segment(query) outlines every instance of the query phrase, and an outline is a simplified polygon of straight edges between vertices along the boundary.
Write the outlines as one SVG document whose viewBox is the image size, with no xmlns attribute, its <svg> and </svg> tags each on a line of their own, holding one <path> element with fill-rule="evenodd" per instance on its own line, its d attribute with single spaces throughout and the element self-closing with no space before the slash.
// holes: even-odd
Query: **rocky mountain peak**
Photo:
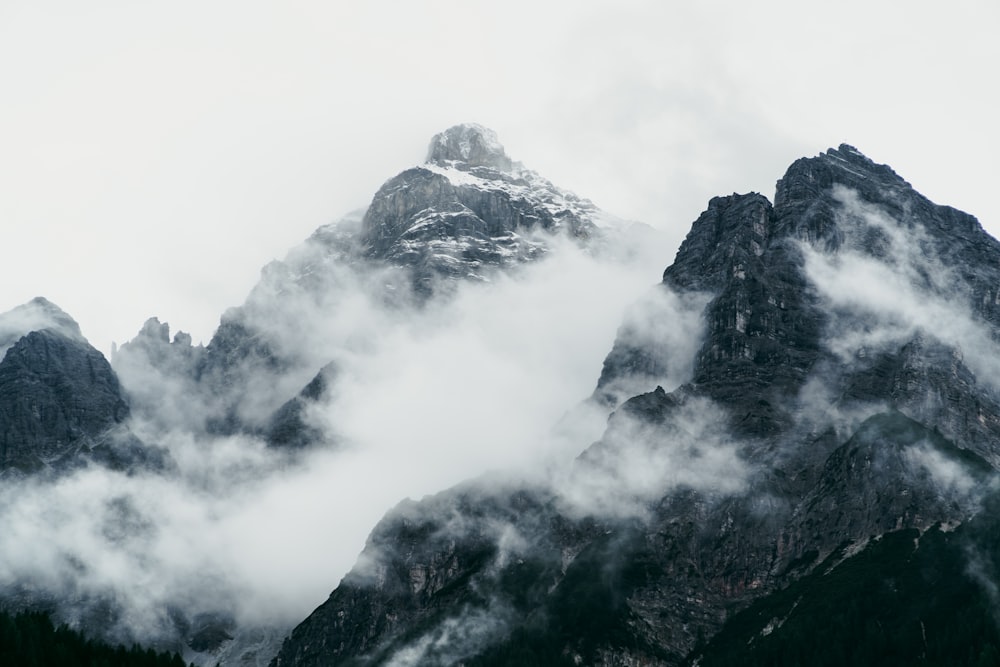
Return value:
<svg viewBox="0 0 1000 667">
<path fill-rule="evenodd" d="M 730 278 L 733 272 L 746 271 L 746 266 L 762 255 L 771 234 L 772 206 L 765 197 L 757 193 L 735 194 L 711 198 L 707 209 L 695 222 L 678 251 L 674 263 L 664 272 L 664 281 L 675 287 L 689 289 L 717 289 Z"/>
<path fill-rule="evenodd" d="M 94 448 L 111 441 L 110 431 L 125 420 L 129 411 L 117 378 L 104 356 L 86 342 L 75 320 L 53 303 L 41 296 L 0 315 L 0 476 L 12 469 L 28 472 L 67 464 L 80 452 L 94 453 Z"/>
<path fill-rule="evenodd" d="M 30 301 L 0 315 L 0 358 L 15 343 L 21 338 L 31 332 L 49 329 L 57 331 L 70 338 L 83 340 L 83 336 L 77 322 L 55 304 L 43 297 L 36 297 Z"/>
<path fill-rule="evenodd" d="M 145 322 L 138 335 L 141 338 L 164 343 L 169 343 L 169 324 L 160 322 L 157 317 L 151 317 Z"/>
<path fill-rule="evenodd" d="M 884 199 L 895 193 L 912 190 L 911 185 L 892 170 L 888 165 L 877 164 L 855 148 L 847 144 L 841 144 L 837 149 L 832 148 L 815 157 L 796 159 L 777 183 L 774 204 L 775 208 L 787 208 L 796 215 L 802 214 L 801 205 L 824 199 L 823 195 L 836 183 L 859 192 L 863 198 Z"/>
<path fill-rule="evenodd" d="M 476 123 L 462 123 L 433 136 L 429 147 L 426 162 L 441 165 L 458 163 L 470 167 L 487 167 L 506 172 L 513 170 L 514 164 L 505 151 L 494 131 Z"/>
<path fill-rule="evenodd" d="M 367 259 L 381 261 L 410 273 L 399 293 L 411 292 L 423 299 L 441 288 L 450 289 L 456 280 L 487 281 L 489 272 L 542 258 L 550 250 L 545 238 L 561 234 L 583 243 L 600 242 L 608 238 L 599 228 L 618 226 L 619 220 L 599 210 L 592 202 L 560 188 L 508 157 L 493 131 L 475 123 L 457 125 L 433 136 L 425 164 L 408 169 L 386 182 L 375 195 L 362 221 L 359 240 Z"/>
<path fill-rule="evenodd" d="M 874 204 L 902 217 L 909 202 L 926 201 L 888 166 L 875 163 L 853 146 L 842 144 L 815 157 L 796 160 L 778 182 L 773 206 L 764 196 L 757 193 L 737 194 L 712 198 L 680 247 L 674 262 L 664 273 L 664 281 L 675 288 L 718 290 L 733 277 L 743 280 L 748 269 L 764 270 L 770 264 L 758 259 L 787 237 L 838 247 L 850 231 L 843 215 L 837 213 L 845 207 L 839 192 L 854 191 L 859 201 Z"/>
</svg>

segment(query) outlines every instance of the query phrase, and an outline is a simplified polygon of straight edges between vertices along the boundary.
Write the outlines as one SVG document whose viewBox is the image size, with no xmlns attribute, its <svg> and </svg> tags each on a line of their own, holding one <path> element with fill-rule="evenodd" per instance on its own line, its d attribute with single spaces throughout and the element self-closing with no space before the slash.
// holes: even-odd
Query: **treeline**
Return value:
<svg viewBox="0 0 1000 667">
<path fill-rule="evenodd" d="M 691 663 L 706 667 L 812 667 L 924 665 L 936 667 L 1000 667 L 1000 616 L 989 584 L 978 580 L 973 571 L 986 581 L 996 581 L 995 558 L 1000 552 L 1000 536 L 995 527 L 996 519 L 973 521 L 950 534 L 934 528 L 921 534 L 912 529 L 886 534 L 859 554 L 835 566 L 835 557 L 792 585 L 761 600 L 733 617 L 718 635 L 695 653 Z"/>
<path fill-rule="evenodd" d="M 135 645 L 128 649 L 121 646 L 115 647 L 88 639 L 65 626 L 55 627 L 46 613 L 28 612 L 12 615 L 0 611 L 0 666 L 9 667 L 187 667 L 177 653 L 158 652 Z"/>
</svg>

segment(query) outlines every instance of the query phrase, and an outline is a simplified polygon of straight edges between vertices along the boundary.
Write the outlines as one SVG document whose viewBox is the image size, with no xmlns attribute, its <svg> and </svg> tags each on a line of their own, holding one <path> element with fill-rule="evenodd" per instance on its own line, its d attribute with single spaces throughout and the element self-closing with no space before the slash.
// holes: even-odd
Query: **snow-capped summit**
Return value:
<svg viewBox="0 0 1000 667">
<path fill-rule="evenodd" d="M 426 162 L 443 165 L 456 163 L 470 167 L 483 166 L 506 172 L 511 171 L 515 165 L 507 155 L 495 132 L 490 129 L 475 123 L 464 123 L 452 127 L 434 136 L 429 146 Z"/>
<path fill-rule="evenodd" d="M 597 249 L 612 245 L 616 254 L 628 234 L 619 233 L 630 224 L 600 210 L 593 202 L 562 189 L 535 172 L 509 158 L 494 131 L 470 122 L 452 127 L 433 137 L 426 162 L 387 181 L 375 196 L 362 222 L 361 241 L 368 257 L 413 270 L 411 286 L 418 295 L 427 295 L 457 279 L 488 280 L 490 272 L 540 258 L 549 252 L 557 236 Z"/>
</svg>

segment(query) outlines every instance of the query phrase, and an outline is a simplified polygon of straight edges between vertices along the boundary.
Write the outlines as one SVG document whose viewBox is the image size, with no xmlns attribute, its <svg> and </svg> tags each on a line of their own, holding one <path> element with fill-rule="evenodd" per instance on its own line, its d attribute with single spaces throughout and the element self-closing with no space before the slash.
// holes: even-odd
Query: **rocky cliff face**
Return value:
<svg viewBox="0 0 1000 667">
<path fill-rule="evenodd" d="M 873 537 L 969 521 L 988 494 L 999 462 L 1000 406 L 995 370 L 1000 247 L 971 216 L 926 200 L 888 167 L 874 163 L 849 145 L 794 163 L 778 184 L 773 205 L 759 193 L 715 198 L 694 224 L 658 289 L 672 298 L 702 305 L 700 346 L 675 346 L 672 332 L 635 334 L 635 324 L 625 324 L 602 370 L 595 398 L 617 408 L 602 439 L 587 450 L 567 473 L 548 484 L 510 487 L 486 479 L 392 513 L 376 528 L 356 569 L 287 640 L 274 665 L 367 664 L 541 664 L 674 665 L 690 659 L 742 609 L 810 576 L 827 557 L 835 564 L 860 554 Z M 691 368 L 683 384 L 656 387 L 677 366 Z M 443 182 L 424 174 L 421 187 L 443 187 Z"/>
<path fill-rule="evenodd" d="M 368 257 L 411 269 L 411 288 L 420 296 L 448 287 L 441 278 L 485 280 L 494 269 L 535 259 L 548 252 L 552 234 L 559 233 L 585 243 L 613 220 L 590 202 L 558 188 L 535 173 L 510 160 L 493 132 L 475 124 L 457 126 L 433 137 L 425 164 L 404 172 L 387 182 L 377 193 L 363 220 L 361 239 Z"/>
<path fill-rule="evenodd" d="M 0 316 L 0 471 L 13 469 L 28 472 L 69 465 L 77 454 L 111 449 L 115 440 L 113 432 L 128 416 L 129 410 L 116 376 L 105 358 L 86 341 L 75 321 L 53 304 L 41 297 Z"/>
</svg>

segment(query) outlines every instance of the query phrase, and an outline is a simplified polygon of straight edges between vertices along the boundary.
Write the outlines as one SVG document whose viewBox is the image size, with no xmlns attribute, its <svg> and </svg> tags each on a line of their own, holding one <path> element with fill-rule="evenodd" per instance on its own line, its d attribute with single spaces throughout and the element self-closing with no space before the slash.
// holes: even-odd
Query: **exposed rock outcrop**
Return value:
<svg viewBox="0 0 1000 667">
<path fill-rule="evenodd" d="M 4 353 L 0 365 L 0 470 L 13 468 L 25 472 L 37 471 L 48 467 L 66 465 L 79 451 L 87 452 L 112 436 L 108 433 L 124 421 L 130 412 L 117 378 L 106 359 L 84 339 L 75 321 L 46 299 L 39 298 L 0 316 L 0 346 Z"/>
</svg>

